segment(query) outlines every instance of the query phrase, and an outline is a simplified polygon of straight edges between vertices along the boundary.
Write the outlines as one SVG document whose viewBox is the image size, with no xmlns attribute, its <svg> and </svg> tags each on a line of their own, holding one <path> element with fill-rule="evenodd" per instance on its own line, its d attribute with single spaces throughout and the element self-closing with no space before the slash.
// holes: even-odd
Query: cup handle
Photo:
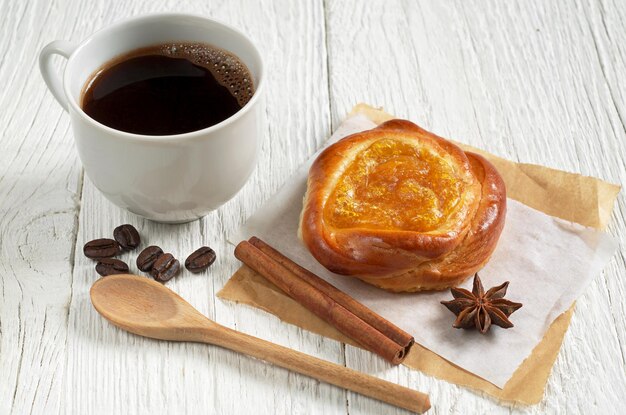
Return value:
<svg viewBox="0 0 626 415">
<path fill-rule="evenodd" d="M 68 111 L 68 101 L 63 89 L 63 83 L 61 78 L 56 72 L 52 64 L 52 55 L 60 55 L 67 59 L 68 59 L 77 47 L 75 43 L 63 40 L 57 40 L 50 43 L 43 48 L 39 55 L 39 67 L 45 82 L 55 98 L 63 108 L 64 110 Z"/>
</svg>

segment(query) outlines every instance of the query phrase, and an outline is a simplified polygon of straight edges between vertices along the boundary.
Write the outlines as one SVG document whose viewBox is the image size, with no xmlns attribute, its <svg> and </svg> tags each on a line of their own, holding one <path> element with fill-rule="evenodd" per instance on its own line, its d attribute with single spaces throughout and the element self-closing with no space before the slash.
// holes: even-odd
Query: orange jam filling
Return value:
<svg viewBox="0 0 626 415">
<path fill-rule="evenodd" d="M 399 140 L 389 139 L 380 139 L 358 155 L 343 173 L 326 203 L 324 214 L 327 223 L 336 228 L 359 228 L 401 230 L 425 232 L 439 228 L 459 202 L 463 184 L 451 165 L 440 156 L 426 148 L 407 144 Z"/>
</svg>

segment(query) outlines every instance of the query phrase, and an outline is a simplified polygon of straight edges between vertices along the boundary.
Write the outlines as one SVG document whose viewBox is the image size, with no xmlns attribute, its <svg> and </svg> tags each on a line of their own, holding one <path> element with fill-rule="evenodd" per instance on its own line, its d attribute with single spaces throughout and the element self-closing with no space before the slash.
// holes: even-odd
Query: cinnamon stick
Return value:
<svg viewBox="0 0 626 415">
<path fill-rule="evenodd" d="M 408 348 L 413 344 L 414 340 L 413 336 L 398 327 L 345 293 L 310 271 L 297 264 L 269 245 L 260 239 L 254 236 L 248 240 L 253 245 L 282 265 L 287 268 L 300 278 L 304 280 L 328 296 L 332 298 L 348 310 L 376 329 L 399 345 L 403 345 Z"/>
<path fill-rule="evenodd" d="M 393 364 L 398 364 L 404 360 L 413 342 L 413 338 L 408 334 L 314 274 L 296 264 L 258 238 L 251 238 L 251 242 L 243 241 L 235 248 L 235 256 L 252 269 L 263 276 L 296 301 L 366 349 L 374 352 Z"/>
</svg>

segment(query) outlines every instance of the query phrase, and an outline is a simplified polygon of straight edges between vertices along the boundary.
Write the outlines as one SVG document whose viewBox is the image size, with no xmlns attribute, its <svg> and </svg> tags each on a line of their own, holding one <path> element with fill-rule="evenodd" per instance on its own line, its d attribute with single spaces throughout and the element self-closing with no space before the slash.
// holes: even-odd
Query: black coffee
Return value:
<svg viewBox="0 0 626 415">
<path fill-rule="evenodd" d="M 206 44 L 176 44 L 157 45 L 137 50 L 109 62 L 94 74 L 82 91 L 82 108 L 93 119 L 112 128 L 127 132 L 146 135 L 167 135 L 187 133 L 212 126 L 232 116 L 248 102 L 254 93 L 253 78 L 244 63 L 231 53 Z"/>
</svg>

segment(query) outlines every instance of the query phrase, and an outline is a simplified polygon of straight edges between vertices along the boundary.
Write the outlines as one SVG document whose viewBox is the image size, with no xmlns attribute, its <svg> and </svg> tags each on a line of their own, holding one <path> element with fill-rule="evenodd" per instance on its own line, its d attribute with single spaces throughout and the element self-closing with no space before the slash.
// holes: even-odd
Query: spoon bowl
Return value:
<svg viewBox="0 0 626 415">
<path fill-rule="evenodd" d="M 212 328 L 216 324 L 204 316 L 177 294 L 163 285 L 151 279 L 130 274 L 118 274 L 99 279 L 92 286 L 90 292 L 91 300 L 94 307 L 102 316 L 116 326 L 132 333 L 147 337 L 164 340 L 191 341 L 199 341 L 197 332 L 185 330 L 191 327 L 201 329 L 202 334 L 206 334 L 206 328 Z"/>
<path fill-rule="evenodd" d="M 95 308 L 109 320 L 114 319 L 121 324 L 150 325 L 157 321 L 167 321 L 178 315 L 179 307 L 173 295 L 163 290 L 159 284 L 152 280 L 140 277 L 129 279 L 130 274 L 111 276 L 107 278 L 102 278 L 94 283 L 90 291 L 92 302 Z M 109 309 L 116 309 L 115 313 L 109 313 Z"/>
</svg>

